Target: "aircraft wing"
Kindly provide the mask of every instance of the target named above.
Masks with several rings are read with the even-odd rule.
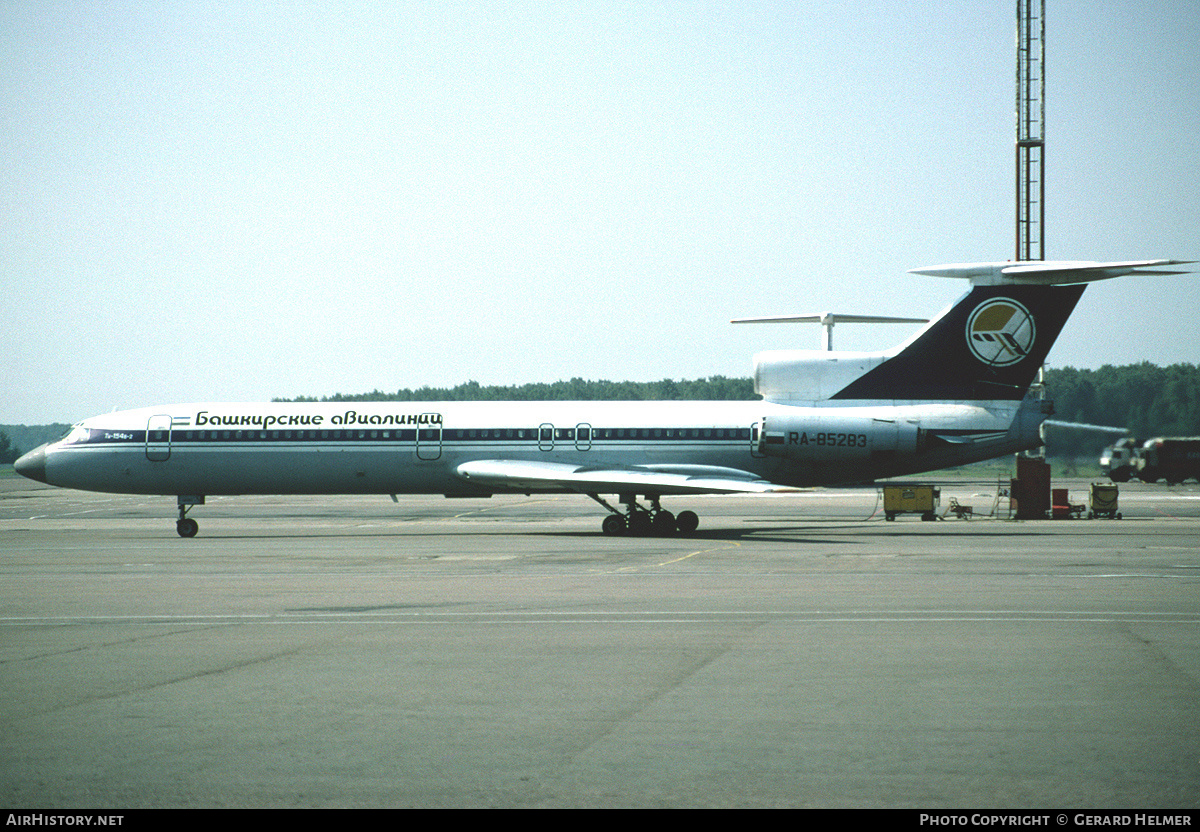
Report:
[[[456,469],[458,476],[471,483],[487,488],[501,488],[514,491],[559,488],[585,493],[617,493],[658,494],[795,492],[801,489],[774,484],[746,471],[715,466],[682,465],[678,466],[662,465],[621,467],[583,466],[566,463],[514,460],[479,460],[460,464]]]

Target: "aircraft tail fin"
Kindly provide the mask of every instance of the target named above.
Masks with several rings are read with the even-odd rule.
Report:
[[[1081,262],[1035,262],[960,264],[913,270],[920,274],[970,279],[973,289],[903,345],[885,354],[884,360],[829,397],[836,400],[1019,400],[1024,397],[1037,372],[1089,282],[1129,274],[1175,274],[1183,272],[1165,269],[1188,261],[1152,260],[1109,263]]]

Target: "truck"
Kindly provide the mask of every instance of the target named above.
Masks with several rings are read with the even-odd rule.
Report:
[[[1101,469],[1113,482],[1127,482],[1133,477],[1149,484],[1164,478],[1169,484],[1180,483],[1188,479],[1200,480],[1200,437],[1158,437],[1141,442],[1131,437],[1126,437],[1103,451],[1100,460]]]

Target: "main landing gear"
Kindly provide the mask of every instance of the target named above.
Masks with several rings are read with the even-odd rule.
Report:
[[[203,505],[205,500],[203,495],[179,495],[178,502],[179,518],[176,525],[178,536],[185,538],[192,538],[198,533],[198,523],[193,519],[186,517],[187,512],[195,505]]]
[[[639,505],[635,494],[620,494],[620,501],[626,508],[624,513],[594,493],[588,493],[590,497],[611,512],[602,523],[602,530],[605,535],[670,536],[676,534],[690,534],[698,528],[699,519],[695,512],[685,510],[676,515],[662,508],[657,495],[647,495],[646,499],[651,503],[649,508]]]

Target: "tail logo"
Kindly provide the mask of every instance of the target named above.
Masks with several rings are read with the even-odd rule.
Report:
[[[1013,365],[1024,359],[1033,347],[1036,336],[1034,319],[1026,307],[1016,301],[1006,298],[996,298],[978,305],[968,318],[966,329],[966,339],[971,352],[982,362],[991,366],[1000,367]]]

